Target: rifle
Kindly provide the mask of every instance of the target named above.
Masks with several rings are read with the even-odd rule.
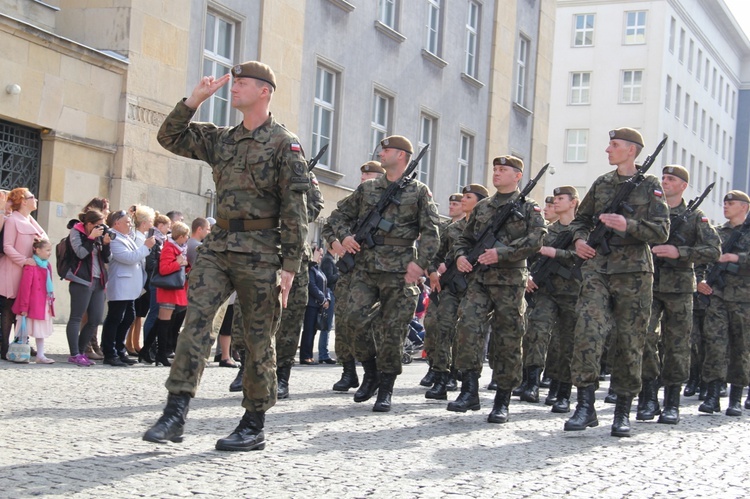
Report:
[[[498,242],[497,232],[513,217],[522,219],[524,214],[520,211],[528,195],[549,167],[547,162],[532,180],[530,180],[515,200],[506,204],[498,210],[490,225],[485,228],[477,239],[475,244],[465,256],[472,266],[476,265],[478,259],[486,250],[494,247]],[[465,274],[459,271],[454,260],[440,277],[440,288],[448,288],[455,294],[464,292],[468,285]],[[438,294],[434,290],[430,296],[430,301],[439,302]]]
[[[627,202],[630,195],[645,179],[645,174],[652,165],[667,141],[666,135],[658,145],[653,153],[647,157],[642,166],[637,170],[635,174],[621,185],[610,204],[599,214],[595,216],[596,224],[585,243],[603,255],[611,254],[611,250],[609,246],[608,241],[612,235],[612,231],[599,218],[600,214],[611,214],[618,213],[623,210],[632,215],[635,211]],[[580,281],[582,278],[580,268],[585,260],[576,255],[574,264],[571,270],[573,276]]]
[[[395,224],[383,218],[383,214],[391,204],[400,205],[400,191],[414,179],[416,173],[412,174],[429,148],[428,143],[409,164],[400,178],[387,187],[377,204],[371,208],[369,212],[355,224],[352,230],[352,235],[357,243],[371,249],[376,245],[373,237],[379,229],[388,234]],[[341,273],[349,273],[355,266],[354,254],[348,252],[336,263]]]
[[[330,144],[325,144],[318,152],[308,164],[308,172],[311,172],[325,153],[329,145]]]
[[[739,270],[739,264],[731,262],[716,262],[710,269],[705,279],[706,283],[713,288],[721,289],[725,287],[726,283],[723,277],[725,273],[737,274]],[[743,223],[737,227],[735,227],[730,235],[722,246],[722,254],[733,253],[737,244],[744,234],[750,231],[750,214],[749,212]],[[707,305],[710,301],[710,296],[704,295],[699,293],[698,298],[701,302]]]
[[[530,267],[530,274],[534,282],[540,290],[543,286],[547,286],[551,292],[556,291],[549,278],[553,275],[558,275],[565,279],[570,279],[572,275],[570,270],[561,263],[559,259],[540,255]],[[571,245],[573,238],[573,231],[567,230],[558,235],[550,245],[551,247],[565,249]],[[529,306],[533,308],[534,304],[534,293],[527,293],[526,298]]]

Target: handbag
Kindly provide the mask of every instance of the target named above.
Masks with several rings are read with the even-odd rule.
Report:
[[[321,307],[318,311],[316,319],[316,323],[315,326],[317,330],[325,330],[327,326],[328,310]]]
[[[163,276],[159,271],[158,266],[155,266],[151,275],[151,284],[156,288],[171,290],[178,290],[184,288],[186,280],[186,274],[185,267],[180,267],[180,269],[172,273]]]
[[[7,356],[8,360],[17,363],[28,363],[30,360],[30,346],[28,343],[28,338],[26,322],[26,316],[21,316],[16,325],[16,336],[13,342],[9,346]]]

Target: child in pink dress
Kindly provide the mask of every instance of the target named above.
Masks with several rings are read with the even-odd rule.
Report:
[[[54,304],[52,269],[49,260],[52,253],[52,244],[47,239],[38,239],[33,244],[33,255],[34,265],[25,265],[16,299],[12,310],[17,315],[26,317],[26,325],[28,336],[36,339],[36,363],[49,364],[56,362],[44,356],[44,339],[52,335],[53,327],[52,319],[54,315],[53,302]],[[16,328],[19,327],[21,319],[19,317]]]

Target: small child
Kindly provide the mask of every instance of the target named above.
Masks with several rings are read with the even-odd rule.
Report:
[[[48,239],[37,239],[33,244],[33,259],[36,264],[24,266],[22,277],[16,299],[12,309],[15,314],[26,317],[26,325],[28,336],[36,339],[36,363],[45,364],[51,364],[55,361],[44,356],[44,339],[50,336],[53,331],[52,317],[54,317],[54,300],[52,274],[52,270],[49,260],[52,253],[52,245]]]

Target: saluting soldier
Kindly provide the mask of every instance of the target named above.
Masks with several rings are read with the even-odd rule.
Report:
[[[653,296],[653,262],[649,245],[666,242],[669,229],[669,213],[658,177],[648,174],[627,199],[634,212],[603,213],[612,201],[621,185],[637,173],[636,159],[644,145],[641,133],[631,128],[620,128],[609,132],[608,160],[616,169],[597,178],[582,201],[572,225],[577,256],[587,261],[581,266],[583,279],[578,305],[578,317],[575,329],[575,345],[571,368],[573,383],[578,388],[578,403],[574,414],[565,424],[564,431],[578,431],[597,426],[598,422],[594,406],[596,385],[600,371],[600,363],[608,323],[613,323],[611,348],[614,348],[611,383],[617,397],[611,436],[630,437],[629,416],[633,397],[640,392],[643,349]],[[606,255],[585,243],[598,220],[614,233],[608,242],[612,252]]]
[[[480,409],[478,382],[483,362],[485,325],[489,320],[491,327],[490,365],[497,388],[493,408],[488,417],[490,423],[505,423],[508,419],[508,407],[512,388],[520,383],[522,366],[522,341],[525,327],[524,316],[526,305],[524,294],[528,272],[526,259],[540,250],[546,230],[540,207],[528,197],[519,207],[521,218],[512,217],[496,232],[497,244],[480,255],[477,262],[478,268],[474,269],[466,257],[474,247],[483,231],[493,224],[494,217],[503,206],[516,201],[519,195],[518,182],[522,179],[524,165],[522,160],[513,156],[502,156],[493,159],[493,184],[497,191],[493,196],[478,202],[467,222],[465,229],[454,245],[454,254],[458,271],[468,274],[468,287],[460,306],[461,314],[457,327],[458,339],[455,366],[462,374],[462,387],[458,398],[446,406],[449,411],[461,412]]]
[[[277,395],[275,342],[274,336],[295,275],[299,270],[307,232],[306,193],[310,187],[304,153],[296,136],[279,124],[269,112],[270,101],[276,88],[275,75],[270,67],[256,60],[233,66],[231,73],[218,78],[203,77],[188,98],[178,103],[161,126],[157,138],[164,148],[176,154],[208,163],[212,168],[217,191],[217,223],[198,251],[198,256],[189,278],[187,315],[183,332],[179,336],[175,356],[166,385],[169,395],[163,415],[142,437],[151,442],[181,441],[190,398],[194,396],[211,346],[211,325],[217,309],[233,291],[238,291],[235,307],[241,309],[244,320],[245,366],[242,403],[245,413],[236,429],[227,437],[216,441],[217,450],[251,450],[265,448],[264,424],[266,411],[275,404]],[[232,127],[218,127],[210,123],[191,122],[191,119],[200,105],[233,77],[230,103],[244,115],[242,123]]]
[[[658,423],[678,424],[679,414],[681,384],[688,380],[690,363],[690,336],[693,318],[693,294],[696,289],[694,265],[706,264],[716,261],[721,253],[719,236],[701,210],[695,209],[684,222],[682,218],[687,209],[683,194],[688,187],[689,173],[683,166],[669,165],[662,169],[663,194],[670,209],[671,228],[668,243],[653,246],[651,250],[655,258],[653,302],[647,337],[644,347],[642,370],[642,387],[636,416],[636,420],[651,420],[659,414]],[[659,376],[664,387],[664,412],[660,411],[658,399]],[[660,342],[663,346],[663,356],[659,351]]]
[[[353,226],[376,205],[390,184],[399,180],[406,169],[413,153],[411,141],[402,136],[388,136],[381,141],[380,162],[386,173],[382,178],[361,183],[352,194],[340,201],[331,216],[335,221],[330,224],[337,230],[336,236],[346,251],[356,256],[344,308],[351,324],[363,322],[370,315],[373,304],[381,303],[373,322],[379,326],[375,334],[376,348],[375,356],[370,350],[372,331],[359,328],[355,333],[354,350],[365,371],[361,386],[354,398],[355,402],[363,402],[379,392],[372,411],[385,412],[391,411],[391,399],[395,379],[402,371],[401,359],[409,321],[413,318],[420,290],[416,285],[439,246],[438,222],[439,216],[428,187],[413,178],[398,191],[399,203],[392,203],[384,210],[383,219],[393,223],[392,231],[386,233],[380,230],[374,236],[375,247],[368,248],[358,243],[351,232]],[[420,244],[415,247],[417,238]]]

